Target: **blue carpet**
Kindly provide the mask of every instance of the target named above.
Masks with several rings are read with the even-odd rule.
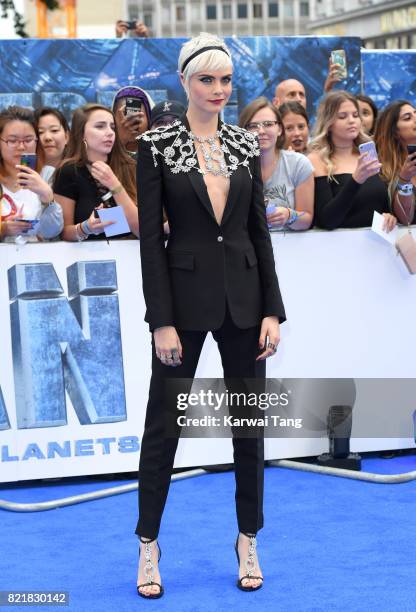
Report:
[[[172,484],[160,536],[162,551],[161,570],[166,593],[161,600],[145,601],[136,597],[135,583],[138,545],[134,533],[137,505],[136,494],[132,493],[41,513],[15,513],[0,511],[0,590],[66,590],[70,592],[70,609],[79,612],[96,612],[141,610],[214,612],[227,611],[336,612],[412,612],[416,609],[415,514],[416,482],[395,485],[373,484],[276,468],[267,468],[265,487],[265,527],[259,535],[259,554],[265,576],[264,588],[256,593],[242,593],[235,588],[237,565],[233,546],[237,530],[234,512],[234,477],[232,473],[210,474]],[[86,482],[82,479],[69,479],[60,483],[0,485],[0,498],[18,502],[42,501],[126,483],[124,481]],[[396,473],[416,470],[416,456],[406,456],[388,460],[368,459],[363,462],[363,470],[381,473]],[[29,608],[17,606],[3,609],[25,610]],[[52,606],[44,609],[69,609]]]

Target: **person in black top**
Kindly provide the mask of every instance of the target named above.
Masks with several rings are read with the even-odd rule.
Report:
[[[184,45],[179,57],[179,73],[189,100],[187,112],[171,126],[147,132],[139,138],[137,171],[138,191],[140,195],[140,246],[144,296],[147,308],[146,319],[152,333],[152,372],[139,467],[139,518],[135,533],[140,537],[140,555],[137,586],[138,596],[157,598],[163,594],[158,567],[158,546],[156,541],[167,496],[178,439],[166,434],[165,423],[170,407],[164,391],[170,378],[178,383],[193,379],[207,332],[212,332],[220,352],[226,380],[258,379],[265,381],[265,359],[275,354],[280,335],[278,325],[286,319],[276,274],[273,252],[265,214],[258,142],[256,136],[241,128],[224,124],[218,117],[232,94],[232,64],[229,50],[221,39],[208,34],[202,34]],[[256,555],[256,532],[263,527],[263,432],[257,430],[249,437],[233,437],[236,484],[236,505],[239,533],[235,547],[239,558],[239,588],[251,591],[260,588],[263,580]],[[167,216],[170,228],[168,244],[164,244],[163,209]]]
[[[64,229],[62,235],[63,239],[71,241],[80,241],[87,238],[96,239],[105,239],[104,229],[111,221],[102,223],[94,214],[96,208],[102,206],[104,201],[108,204],[122,206],[131,230],[134,235],[139,236],[139,227],[135,177],[135,163],[124,150],[117,136],[113,113],[107,108],[98,104],[88,104],[74,111],[67,156],[55,174],[53,190],[56,201],[61,204],[64,216]]]
[[[396,224],[396,218],[389,213],[389,201],[387,188],[379,176],[381,165],[378,161],[359,154],[358,145],[369,140],[363,132],[358,104],[354,96],[344,91],[336,91],[327,95],[319,106],[315,129],[315,137],[311,144],[311,151],[309,158],[314,167],[315,185],[315,226],[325,229],[368,227],[372,225],[374,210],[384,215],[384,228],[389,232]]]

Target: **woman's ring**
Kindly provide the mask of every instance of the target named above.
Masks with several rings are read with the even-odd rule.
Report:
[[[273,350],[274,352],[276,349],[276,345],[274,343],[270,343],[270,341],[267,346],[267,348],[269,348]]]

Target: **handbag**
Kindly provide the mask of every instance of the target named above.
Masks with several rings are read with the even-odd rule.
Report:
[[[416,242],[411,232],[410,227],[410,222],[408,219],[408,232],[398,238],[395,244],[396,248],[398,252],[402,258],[410,274],[416,274]],[[399,198],[397,196],[397,200],[407,220],[407,216],[401,203]]]
[[[416,274],[416,242],[410,230],[409,230],[396,241],[396,247],[398,252],[402,258],[410,274]]]

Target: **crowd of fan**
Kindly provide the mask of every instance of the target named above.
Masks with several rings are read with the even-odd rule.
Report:
[[[298,80],[290,79],[278,84],[272,102],[264,97],[256,98],[241,111],[239,126],[258,135],[267,220],[272,231],[369,227],[375,210],[382,214],[386,231],[390,231],[398,221],[407,225],[415,222],[416,155],[411,147],[416,144],[416,108],[406,100],[395,101],[378,113],[376,104],[364,95],[354,96],[343,90],[329,91],[340,78],[336,65],[331,65],[312,133],[307,113],[305,88]],[[100,209],[116,206],[122,207],[131,232],[118,237],[139,237],[140,199],[137,195],[135,179],[138,136],[148,130],[171,124],[186,111],[181,103],[169,99],[155,105],[148,93],[139,87],[130,86],[121,88],[115,95],[111,109],[96,103],[87,104],[75,110],[70,128],[62,112],[54,108],[31,109],[12,106],[0,112],[1,241],[20,243],[58,239],[73,241],[105,239],[105,228],[113,222],[100,219]],[[377,157],[359,151],[359,146],[373,139],[377,149]],[[169,232],[168,222],[164,231]]]

